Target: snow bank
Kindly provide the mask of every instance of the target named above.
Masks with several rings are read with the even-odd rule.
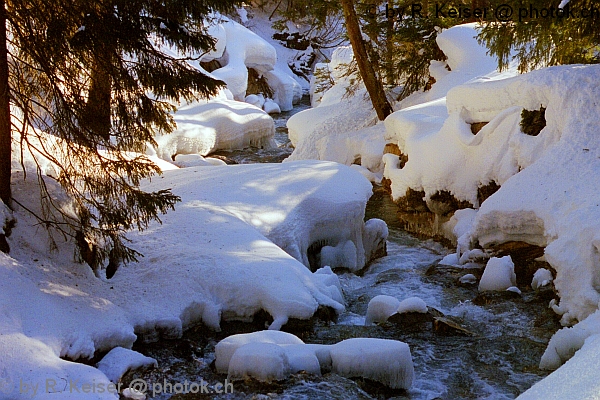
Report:
[[[571,324],[584,319],[598,308],[600,297],[598,292],[600,253],[600,196],[590,183],[600,172],[600,147],[597,140],[600,111],[596,100],[600,91],[600,67],[579,65],[548,68],[505,79],[500,74],[455,87],[448,92],[446,99],[414,106],[394,113],[385,121],[389,137],[394,138],[408,158],[406,165],[400,170],[395,156],[385,155],[385,176],[392,180],[392,192],[395,199],[405,195],[407,189],[424,190],[427,198],[439,191],[448,191],[459,200],[466,200],[478,208],[477,189],[493,181],[502,187],[482,204],[470,230],[459,244],[459,252],[476,243],[485,248],[508,241],[521,241],[545,247],[546,259],[558,273],[554,284],[562,300],[553,308],[562,316],[562,324]],[[545,107],[546,126],[536,137],[523,134],[520,126],[522,109],[538,110]],[[488,122],[476,135],[472,134],[469,123]],[[442,116],[444,104],[448,117]],[[451,63],[453,52],[447,54]]]
[[[334,243],[353,240],[357,249],[362,249],[364,207],[371,192],[370,183],[352,168],[324,162],[301,162],[288,164],[197,167],[168,171],[143,187],[147,190],[157,190],[169,187],[183,199],[175,210],[162,217],[162,224],[154,223],[144,232],[133,232],[129,235],[133,247],[144,254],[140,261],[120,268],[110,281],[98,280],[87,265],[73,262],[73,245],[60,235],[52,236],[56,251],[48,252],[48,237],[31,216],[19,209],[14,212],[17,224],[8,240],[12,250],[10,256],[0,253],[0,299],[3,309],[0,315],[0,377],[13,398],[18,398],[20,378],[27,384],[44,386],[47,379],[103,385],[103,392],[76,398],[115,399],[115,392],[107,389],[112,383],[105,374],[93,367],[61,359],[89,359],[98,353],[118,347],[130,348],[136,339],[148,341],[179,337],[186,328],[201,322],[217,330],[222,319],[250,319],[260,309],[267,311],[274,318],[270,328],[279,328],[290,318],[310,319],[319,306],[327,306],[339,311],[343,310],[339,281],[329,268],[315,274],[268,239],[281,240],[299,256],[314,241]],[[15,199],[34,210],[39,188],[35,177],[23,181],[22,173],[13,183]],[[57,384],[58,398],[74,398],[69,388]],[[45,182],[52,193],[61,193],[54,181],[48,178]],[[123,371],[116,367],[107,369],[113,378]]]
[[[510,256],[505,256],[500,258],[492,257],[487,263],[484,271],[479,283],[479,288],[477,289],[481,292],[486,291],[501,291],[506,290],[511,287],[516,286],[516,275],[514,271],[514,264]]]
[[[238,149],[247,147],[272,148],[277,146],[274,140],[275,129],[273,120],[267,113],[256,107],[246,103],[221,99],[208,102],[195,102],[179,107],[173,117],[178,127],[170,134],[156,137],[158,147],[156,151],[161,158],[171,161],[177,154],[198,154],[203,156],[220,149]]]
[[[414,376],[414,368],[409,346],[405,343],[393,340],[372,338],[352,338],[331,346],[332,371],[342,376],[349,377],[362,377],[376,381],[395,389],[407,389],[411,387]]]
[[[583,400],[588,400],[597,399],[600,392],[600,359],[597,354],[600,354],[600,335],[597,334],[586,339],[584,345],[573,357],[557,370],[544,379],[540,381],[517,398],[519,400],[536,400],[540,399],[551,400],[576,399]]]
[[[334,161],[348,165],[357,163],[374,172],[382,172],[381,158],[385,144],[383,139],[384,129],[383,124],[376,124],[377,118],[365,88],[362,83],[351,96],[346,93],[353,78],[344,76],[346,66],[352,61],[353,53],[351,47],[339,47],[333,53],[329,68],[332,72],[333,86],[323,94],[318,105],[314,108],[308,109],[296,114],[289,119],[287,124],[289,137],[296,149],[287,160],[316,159]]]

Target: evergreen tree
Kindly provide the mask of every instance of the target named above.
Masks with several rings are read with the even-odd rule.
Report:
[[[179,199],[168,190],[147,193],[139,189],[140,181],[161,171],[145,157],[130,152],[144,153],[148,142],[155,145],[154,134],[171,132],[175,127],[170,112],[175,110],[174,103],[213,95],[223,82],[212,79],[189,65],[184,58],[177,58],[160,51],[160,45],[170,45],[182,54],[202,53],[214,47],[214,40],[206,34],[204,21],[212,12],[229,10],[239,0],[60,0],[3,0],[2,11],[6,17],[4,41],[0,30],[0,135],[0,197],[10,207],[10,133],[34,154],[51,160],[57,170],[56,179],[77,204],[78,219],[63,214],[71,227],[41,214],[37,216],[46,226],[76,237],[83,257],[96,272],[108,262],[107,277],[112,276],[120,262],[132,261],[138,254],[126,245],[125,232],[133,228],[142,229],[173,206]],[[35,140],[35,134],[55,136],[57,144],[51,148],[43,145],[46,139]],[[9,99],[17,113],[11,117],[8,106]],[[43,201],[51,202],[50,196],[43,196]],[[4,162],[8,158],[8,172]]]
[[[510,0],[499,2],[510,5],[513,11],[512,21],[504,23],[489,21],[485,24],[478,39],[487,46],[492,54],[498,57],[500,67],[504,69],[513,58],[517,59],[520,73],[537,68],[553,65],[577,63],[597,63],[600,59],[600,29],[598,29],[600,18],[600,0],[572,0],[563,8],[559,10],[560,0],[532,0],[527,2],[520,0]]]

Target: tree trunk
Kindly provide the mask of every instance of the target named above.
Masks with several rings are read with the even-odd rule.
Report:
[[[363,41],[362,36],[357,17],[352,0],[341,0],[343,10],[349,39],[352,46],[361,76],[371,99],[371,101],[379,119],[384,120],[393,110],[386,98],[382,83],[377,77],[368,57],[365,45]]]
[[[8,60],[5,1],[1,0],[0,3],[0,198],[6,205],[10,206],[11,194],[11,187],[10,183],[11,177],[11,132],[10,109],[9,73]]]
[[[111,119],[111,98],[112,80],[109,74],[105,70],[104,66],[98,56],[95,56],[94,65],[91,74],[91,83],[86,108],[84,125],[95,134],[108,141],[110,137]]]

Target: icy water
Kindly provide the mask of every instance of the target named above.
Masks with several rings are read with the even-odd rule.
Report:
[[[457,284],[458,278],[470,271],[437,265],[438,261],[451,251],[430,240],[419,240],[396,227],[395,206],[381,190],[377,190],[367,206],[366,218],[378,217],[385,220],[389,225],[388,255],[371,264],[362,275],[339,272],[347,308],[335,323],[318,321],[313,324],[297,324],[286,329],[308,343],[332,344],[351,337],[373,337],[400,340],[409,344],[415,366],[415,380],[410,391],[393,391],[370,381],[345,379],[329,372],[320,377],[298,373],[284,382],[266,385],[254,382],[233,382],[233,393],[215,394],[227,377],[215,373],[211,367],[214,357],[214,347],[218,341],[232,334],[264,329],[266,320],[257,317],[254,323],[223,323],[223,332],[216,333],[202,327],[191,329],[179,340],[137,345],[133,348],[158,360],[159,368],[128,376],[128,380],[140,378],[150,382],[149,399],[189,399],[204,398],[227,399],[442,399],[513,399],[547,374],[537,368],[538,362],[552,333],[559,327],[553,314],[547,309],[548,293],[524,292],[521,297],[511,298],[500,296],[473,302],[478,294],[475,285],[464,287]],[[442,334],[433,330],[431,323],[402,324],[388,323],[378,326],[364,326],[364,318],[369,300],[379,294],[395,296],[400,300],[416,295],[467,331]],[[152,385],[196,382],[214,394],[173,394],[178,390],[172,388],[170,393],[152,396]],[[228,157],[241,162],[256,162],[248,152],[229,152]],[[284,133],[278,139],[282,144],[278,157],[288,152]],[[289,114],[276,123],[284,127]]]

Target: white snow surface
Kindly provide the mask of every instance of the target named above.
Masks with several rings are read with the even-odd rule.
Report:
[[[411,387],[414,376],[414,367],[409,347],[406,343],[394,340],[371,338],[354,338],[345,340],[331,346],[332,372],[347,377],[364,377],[381,383],[395,389],[407,389]]]
[[[385,322],[389,317],[397,312],[400,302],[397,298],[387,295],[378,295],[370,300],[367,307],[367,313],[365,319],[365,325]]]
[[[550,270],[544,268],[540,268],[535,272],[531,283],[531,287],[536,290],[549,284],[553,282],[553,276]]]
[[[519,400],[561,400],[565,399],[594,400],[599,398],[600,388],[600,359],[597,354],[600,354],[600,334],[596,334],[585,339],[583,346],[574,356],[558,369],[526,391],[517,398]]]
[[[279,328],[290,318],[309,319],[320,305],[340,311],[344,309],[338,278],[327,268],[313,274],[307,267],[275,245],[269,236],[303,261],[309,245],[317,240],[334,244],[353,240],[358,251],[363,248],[364,208],[372,187],[362,175],[348,167],[332,163],[307,161],[286,164],[195,167],[168,171],[143,186],[147,191],[170,188],[183,198],[176,210],[162,216],[162,224],[154,223],[144,232],[132,232],[129,236],[133,247],[145,255],[139,261],[120,268],[111,280],[98,279],[87,265],[73,262],[73,245],[60,235],[52,235],[57,250],[49,253],[48,236],[29,214],[17,209],[14,214],[18,222],[9,239],[11,255],[0,254],[0,305],[0,377],[9,399],[32,397],[18,394],[20,381],[42,388],[48,378],[60,382],[74,380],[103,386],[104,391],[77,398],[115,399],[115,392],[106,389],[113,383],[97,368],[59,358],[85,359],[117,347],[130,348],[137,338],[148,341],[180,337],[184,329],[200,322],[218,330],[221,319],[249,319],[260,309],[266,310],[275,319],[269,328]],[[22,173],[15,172],[13,184],[15,198],[30,209],[39,211],[35,173],[24,181]],[[45,183],[58,204],[66,209],[72,206],[53,179],[45,178]],[[56,398],[74,398],[68,386],[56,384]]]
[[[510,256],[505,256],[500,258],[492,257],[487,263],[479,284],[478,290],[481,292],[486,291],[501,291],[506,290],[511,287],[516,286],[516,276],[514,270],[514,264]]]
[[[353,55],[351,47],[338,47],[333,53],[329,67],[334,84],[331,88],[324,93],[316,107],[305,110],[292,116],[287,123],[289,138],[296,149],[287,160],[315,159],[335,161],[347,165],[357,163],[373,172],[381,173],[383,167],[381,160],[385,143],[383,138],[385,126],[381,123],[376,124],[377,118],[364,85],[360,84],[353,95],[346,94],[352,76],[347,77],[343,76],[346,65],[352,61]]]
[[[156,152],[162,158],[169,161],[175,156],[181,154],[196,154],[204,156],[217,150],[226,149],[237,149],[249,147],[270,148],[277,147],[274,139],[275,129],[273,120],[268,114],[257,107],[247,103],[223,99],[214,99],[208,102],[195,102],[180,106],[174,116],[177,127],[171,134],[157,136],[156,141],[158,145]]]
[[[252,378],[262,382],[280,381],[285,379],[290,375],[291,371],[287,354],[283,348],[273,343],[257,342],[253,342],[242,346],[234,352],[229,362],[227,379],[231,381],[242,380]]]
[[[104,373],[109,380],[114,383],[118,383],[125,373],[131,370],[135,370],[141,368],[159,367],[157,361],[153,358],[145,356],[138,352],[121,347],[115,347],[106,354],[96,365],[97,368]]]
[[[223,373],[228,371],[231,359],[236,351],[240,348],[251,343],[264,343],[282,345],[287,345],[304,344],[303,341],[294,335],[287,332],[268,330],[242,334],[238,334],[229,336],[218,343],[215,347],[215,367],[218,372]]]
[[[396,312],[399,314],[412,312],[423,313],[427,313],[428,311],[425,301],[418,297],[410,297],[401,301]]]

